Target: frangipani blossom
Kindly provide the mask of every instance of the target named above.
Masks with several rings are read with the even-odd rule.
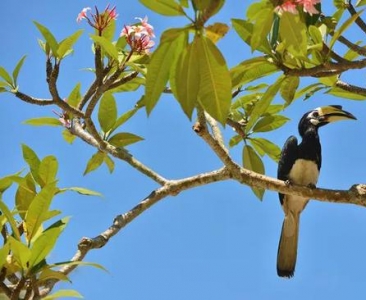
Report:
[[[81,19],[86,19],[87,17],[87,12],[91,10],[91,8],[90,7],[86,7],[84,8],[83,8],[81,12],[78,15],[76,19],[77,22],[81,22],[83,20]]]
[[[140,20],[141,24],[139,25],[126,25],[122,30],[120,36],[126,37],[126,41],[130,46],[133,51],[137,51],[139,53],[143,52],[147,53],[156,43],[150,39],[155,37],[153,30],[153,26],[148,23],[147,15],[144,19],[140,18],[135,18]]]
[[[298,14],[298,12],[297,7],[300,6],[304,12],[309,14],[311,15],[315,14],[319,14],[319,12],[315,7],[315,5],[321,2],[321,0],[285,0],[283,3],[275,8],[275,12],[281,15],[285,11],[289,12],[293,14]]]

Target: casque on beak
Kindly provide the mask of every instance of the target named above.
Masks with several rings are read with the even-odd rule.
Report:
[[[329,123],[342,120],[350,119],[357,120],[355,116],[348,112],[344,110],[342,110],[342,106],[338,105],[331,105],[327,106],[321,107],[318,110],[319,114],[319,118],[322,122]]]

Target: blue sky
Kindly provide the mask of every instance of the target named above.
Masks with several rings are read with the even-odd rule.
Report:
[[[223,182],[188,191],[162,201],[139,217],[110,241],[106,247],[89,252],[86,260],[99,263],[108,269],[108,273],[89,267],[80,268],[71,275],[72,284],[60,284],[58,288],[75,288],[88,300],[107,299],[212,299],[346,299],[360,299],[366,297],[366,214],[364,209],[350,205],[338,205],[312,201],[302,215],[297,267],[295,277],[289,281],[276,276],[276,255],[283,215],[276,192],[267,192],[262,203],[257,200],[248,187],[232,182]],[[53,206],[72,218],[49,261],[63,261],[71,258],[81,237],[97,235],[110,225],[115,215],[126,212],[156,188],[156,184],[121,162],[117,162],[114,174],[110,175],[105,167],[86,176],[82,176],[87,161],[96,150],[78,140],[71,146],[62,141],[61,128],[31,127],[21,123],[27,119],[42,116],[54,116],[51,107],[34,107],[21,102],[11,95],[0,94],[0,132],[2,139],[0,150],[0,177],[26,167],[21,158],[21,142],[29,145],[42,157],[49,154],[56,155],[60,164],[60,186],[82,186],[94,189],[104,194],[103,198],[67,194],[56,199]],[[36,20],[50,29],[59,40],[80,28],[86,29],[76,48],[74,55],[64,61],[59,86],[61,96],[66,97],[77,82],[81,82],[84,92],[93,76],[81,69],[92,66],[91,42],[87,34],[91,31],[85,22],[78,24],[74,20],[83,7],[96,5],[101,8],[106,7],[107,1],[35,1],[1,0],[0,5],[1,25],[0,65],[10,70],[24,54],[28,56],[19,79],[21,91],[39,97],[49,97],[45,82],[44,57],[37,43],[40,35],[31,21]],[[149,118],[142,111],[123,128],[144,137],[145,141],[128,148],[136,157],[168,178],[179,178],[218,168],[222,165],[206,145],[191,130],[192,123],[185,117],[176,101],[169,95],[163,97]],[[322,105],[339,104],[356,116],[358,121],[339,122],[321,129],[323,164],[318,186],[337,189],[348,189],[352,184],[364,182],[366,177],[364,139],[366,127],[365,106],[363,102],[346,100],[319,93],[306,102],[299,100],[283,112],[293,120],[276,132],[260,135],[282,146],[288,136],[297,133],[297,122],[305,111]],[[184,19],[162,17],[147,10],[137,0],[112,2],[118,9],[118,27],[135,22],[134,17],[148,15],[158,37],[165,28],[186,24]],[[231,31],[218,45],[230,66],[256,55]],[[215,20],[229,23],[231,18],[244,18],[247,1],[229,0]],[[140,92],[117,95],[119,112],[131,108],[140,97]],[[363,85],[364,74],[360,71],[343,77]],[[276,176],[276,164],[265,158],[267,175]],[[350,30],[346,36],[355,41],[360,39],[360,32]],[[241,162],[241,150],[239,146],[230,152],[237,161]],[[228,127],[224,138],[229,139],[233,132]],[[323,9],[329,13],[333,8],[327,6]],[[11,193],[5,200],[11,204]]]

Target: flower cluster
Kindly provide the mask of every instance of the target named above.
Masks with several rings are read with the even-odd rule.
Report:
[[[284,2],[280,5],[275,8],[275,11],[279,14],[281,14],[286,11],[291,13],[296,14],[298,13],[297,6],[298,6],[302,7],[303,11],[311,15],[315,14],[319,14],[319,12],[315,7],[315,5],[321,2],[321,0],[284,0]]]
[[[116,12],[116,8],[115,6],[111,8],[108,4],[107,6],[101,14],[98,10],[96,6],[95,9],[96,13],[92,13],[90,7],[83,8],[81,12],[78,15],[76,19],[77,22],[81,22],[84,19],[86,19],[89,25],[98,30],[98,31],[101,36],[102,31],[107,27],[112,20],[116,20],[118,16]]]
[[[121,32],[120,37],[125,36],[127,43],[131,46],[131,50],[135,51],[139,53],[145,52],[146,53],[153,47],[155,43],[151,39],[155,37],[153,30],[153,27],[150,23],[149,25],[147,16],[144,18],[135,18],[140,20],[140,24],[136,25],[126,25]]]

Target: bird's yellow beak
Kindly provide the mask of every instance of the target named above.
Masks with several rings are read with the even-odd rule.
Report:
[[[318,108],[319,116],[323,118],[322,122],[326,122],[329,123],[341,120],[351,119],[356,120],[356,117],[350,113],[346,111],[342,110],[342,106],[338,105],[329,105],[331,106],[326,106]]]

